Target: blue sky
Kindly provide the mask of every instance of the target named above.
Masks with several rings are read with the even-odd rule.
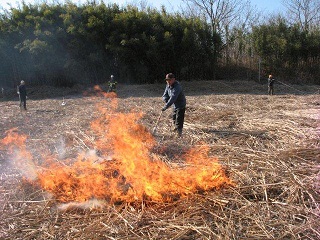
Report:
[[[251,0],[252,5],[257,7],[257,8],[265,13],[276,13],[284,11],[284,8],[282,4],[281,5],[281,0]],[[175,11],[178,11],[180,6],[183,4],[182,0],[158,0],[154,1],[150,0],[147,0],[150,6],[157,7],[155,8],[160,8],[161,5],[165,5],[167,9],[167,10],[172,9]],[[15,7],[18,5],[16,4],[22,1],[12,0],[0,0],[0,6],[6,8],[8,8],[8,3]],[[120,5],[124,5],[128,3],[135,3],[140,1],[138,0],[113,0],[115,1],[109,0],[104,0],[105,3],[109,3],[114,2],[119,4]],[[39,3],[43,2],[43,0],[23,0],[27,3]],[[86,2],[86,0],[73,0],[74,3],[81,3]],[[47,2],[51,2],[53,1],[48,0]],[[65,2],[62,0],[60,0],[60,2]]]
[[[266,11],[271,13],[275,13],[284,12],[285,10],[285,8],[281,2],[281,0],[251,0],[251,4],[254,6],[256,6],[259,10]]]

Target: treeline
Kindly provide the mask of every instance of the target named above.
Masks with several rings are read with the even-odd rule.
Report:
[[[284,17],[278,16],[278,17],[270,20],[267,24],[263,24],[259,26],[254,26],[251,34],[256,52],[263,61],[263,70],[272,73],[282,76],[288,81],[295,83],[307,83],[320,84],[320,28],[318,26],[312,30],[302,30],[298,24],[289,25]]]
[[[2,15],[0,23],[1,37],[0,48],[1,74],[1,80],[12,79],[16,80],[25,79],[35,84],[52,84],[58,86],[70,86],[76,83],[97,83],[106,82],[111,74],[115,75],[117,80],[128,83],[151,83],[164,78],[166,72],[174,72],[184,78],[210,78],[213,74],[214,58],[214,46],[219,46],[220,40],[218,36],[213,37],[207,25],[198,19],[189,19],[177,14],[168,14],[164,9],[161,13],[151,8],[146,11],[139,11],[137,7],[129,6],[122,8],[115,4],[109,5],[92,3],[79,6],[72,3],[51,5],[46,4],[36,5],[23,5],[22,9],[13,9],[8,15]]]
[[[320,84],[320,30],[302,31],[297,26],[289,25],[283,18],[278,18],[266,24],[254,26],[250,32],[244,32],[236,27],[232,29],[230,36],[231,41],[225,43],[221,35],[213,31],[207,23],[199,18],[183,16],[179,13],[168,13],[164,8],[160,11],[152,8],[140,9],[134,5],[121,8],[117,4],[89,3],[80,6],[68,2],[64,4],[24,4],[19,8],[13,8],[9,11],[3,11],[0,16],[0,81],[3,86],[15,86],[22,78],[30,84],[39,85],[70,86],[78,83],[95,84],[106,82],[111,74],[115,75],[117,81],[125,83],[152,83],[163,80],[164,75],[169,72],[173,72],[182,80],[215,79],[238,77],[257,79],[258,75],[264,75],[270,72],[280,76],[293,76],[287,79]]]

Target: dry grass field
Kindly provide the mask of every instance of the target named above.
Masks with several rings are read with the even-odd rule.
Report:
[[[29,89],[28,111],[20,111],[17,97],[0,98],[0,239],[198,239],[320,239],[320,103],[319,86],[308,86],[275,84],[275,96],[267,96],[267,85],[243,81],[203,81],[199,82],[182,82],[187,99],[187,105],[183,138],[176,138],[171,131],[171,110],[165,111],[156,125],[163,104],[161,97],[166,84],[140,85],[118,85],[117,98],[107,98],[92,88],[77,87],[73,89],[35,88]],[[150,171],[146,179],[158,176],[158,183],[152,187],[163,189],[160,198],[154,198],[148,193],[143,193],[136,198],[128,198],[138,192],[138,186],[131,182],[129,176],[121,175],[123,183],[117,186],[123,197],[117,202],[108,191],[112,188],[111,183],[100,196],[85,197],[86,202],[77,201],[61,182],[52,188],[42,187],[50,180],[58,182],[53,166],[68,170],[80,153],[82,160],[93,157],[95,165],[100,169],[111,162],[116,169],[108,177],[117,179],[133,161],[138,165],[142,158],[152,159],[151,163],[143,162],[143,170],[134,179],[144,179],[141,174],[157,162],[157,170]],[[203,178],[194,189],[177,186],[177,192],[170,190],[171,183],[189,177],[195,181],[203,168],[209,176]],[[73,181],[73,191],[80,191],[80,180],[70,174],[58,181]],[[93,184],[94,188],[99,188],[99,179],[86,174],[84,182]],[[124,152],[107,148],[118,143],[124,144],[130,151]],[[167,169],[168,183],[163,185],[159,171]],[[117,167],[118,158],[111,155],[129,158],[127,163]],[[193,164],[184,162],[185,156],[197,158]],[[133,136],[121,131],[128,128],[138,140],[131,140]],[[101,140],[103,135],[112,136],[113,140]],[[199,155],[191,155],[189,149],[194,149]],[[100,126],[93,129],[94,123],[100,122]],[[131,116],[137,121],[137,127],[133,124]],[[193,180],[187,180],[189,186],[193,186]],[[109,135],[112,129],[116,129],[114,135]],[[47,161],[55,163],[48,168]],[[209,174],[218,174],[213,179]],[[92,190],[85,189],[84,195]],[[9,139],[10,134],[17,139]],[[205,186],[200,185],[206,179]]]

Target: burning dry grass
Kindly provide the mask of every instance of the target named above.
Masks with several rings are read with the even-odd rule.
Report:
[[[21,172],[9,157],[7,149],[2,147],[0,153],[1,174],[0,195],[0,238],[5,239],[316,239],[320,239],[319,219],[320,215],[319,202],[320,185],[319,110],[320,101],[314,87],[295,86],[291,90],[279,85],[276,89],[281,95],[265,96],[265,86],[244,82],[227,83],[223,82],[202,82],[200,88],[194,83],[185,83],[188,105],[183,139],[175,139],[170,130],[170,113],[166,111],[157,128],[156,143],[152,148],[150,155],[162,161],[172,168],[184,166],[184,161],[181,157],[191,147],[200,148],[205,144],[209,146],[210,155],[217,158],[234,184],[217,189],[196,191],[183,197],[177,196],[169,202],[144,198],[137,201],[118,201],[111,203],[105,199],[90,199],[84,203],[70,202],[62,203],[55,198],[38,185],[32,185],[21,177]],[[32,154],[36,164],[40,164],[49,155],[54,155],[54,161],[67,165],[66,159],[75,159],[80,151],[89,151],[99,136],[92,131],[88,131],[90,122],[97,117],[96,103],[101,101],[101,97],[74,97],[66,98],[66,105],[61,105],[62,99],[30,100],[28,112],[20,114],[16,105],[12,102],[1,102],[1,128],[5,130],[18,127],[19,132],[29,135],[26,141],[27,148]],[[139,121],[148,129],[152,130],[158,117],[161,106],[162,85],[147,85],[142,86],[119,86],[118,110],[125,113],[144,111],[145,115]],[[95,155],[103,159],[107,158],[97,150]],[[28,173],[27,168],[22,173]],[[3,132],[1,138],[5,137]]]

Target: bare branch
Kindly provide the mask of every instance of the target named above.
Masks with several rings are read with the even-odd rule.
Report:
[[[294,23],[298,23],[302,30],[308,31],[319,24],[320,18],[320,1],[318,0],[283,0],[283,4],[286,6],[287,10],[288,19],[294,24]]]

